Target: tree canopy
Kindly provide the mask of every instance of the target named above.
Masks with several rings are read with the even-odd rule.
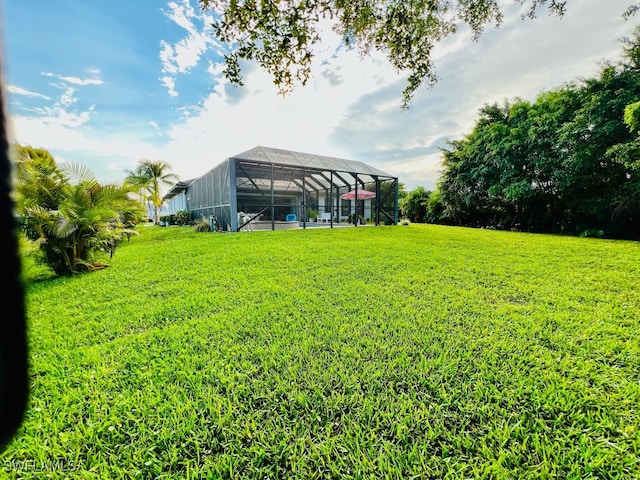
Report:
[[[200,9],[214,11],[214,35],[229,48],[225,54],[225,75],[233,84],[242,85],[241,60],[253,60],[270,73],[280,93],[287,94],[298,84],[304,85],[310,77],[314,48],[322,39],[322,26],[329,22],[333,30],[341,36],[346,46],[356,48],[364,55],[376,50],[385,54],[389,62],[397,71],[408,73],[407,84],[403,92],[403,108],[409,107],[413,95],[422,84],[433,85],[438,81],[432,58],[433,49],[439,42],[455,34],[465,25],[472,31],[474,40],[479,38],[487,26],[499,26],[503,19],[504,2],[497,0],[233,0],[199,0]],[[534,18],[543,10],[558,16],[565,15],[567,0],[513,0],[525,8],[523,17]],[[633,2],[621,15],[626,18],[634,14],[640,7]]]
[[[474,130],[462,139],[451,141],[443,151],[443,172],[439,185],[441,214],[440,221],[455,224],[547,232],[640,239],[640,145],[638,133],[638,99],[640,95],[640,70],[638,60],[627,55],[634,50],[625,49],[625,62],[603,66],[598,76],[541,93],[532,103],[518,99],[482,107]],[[636,30],[633,40],[640,45],[640,30]]]

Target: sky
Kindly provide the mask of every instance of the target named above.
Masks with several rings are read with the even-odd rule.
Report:
[[[222,46],[214,39],[211,28],[212,13],[200,11],[197,0],[4,0],[2,46],[5,87],[12,142],[46,149],[59,161],[76,161],[88,167],[102,183],[121,182],[141,159],[166,161],[183,181],[201,176],[223,160],[259,145],[362,161],[399,178],[409,191],[418,186],[435,189],[441,170],[441,148],[471,132],[482,106],[517,99],[534,101],[537,95],[569,82],[596,76],[604,61],[620,60],[621,39],[630,35],[640,18],[622,19],[622,14],[632,0],[569,0],[563,19],[541,11],[536,20],[520,19],[525,7],[505,0],[505,19],[499,29],[489,25],[479,40],[473,41],[465,29],[436,48],[433,58],[439,83],[418,90],[408,111],[400,107],[407,74],[394,71],[383,55],[375,52],[363,58],[357,52],[346,50],[328,28],[316,51],[311,81],[284,97],[278,94],[270,77],[255,64],[243,64],[244,87],[233,86],[222,76]]]

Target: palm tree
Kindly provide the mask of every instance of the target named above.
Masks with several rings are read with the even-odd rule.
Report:
[[[137,187],[139,192],[145,192],[149,195],[146,199],[152,203],[154,208],[154,223],[159,224],[159,210],[162,205],[161,185],[172,185],[179,181],[179,177],[175,174],[169,172],[172,168],[169,163],[162,161],[152,161],[143,159],[138,162],[136,169],[128,172],[126,183]]]
[[[22,217],[25,235],[40,247],[46,263],[59,275],[95,269],[107,265],[98,257],[99,252],[112,256],[118,244],[136,233],[133,226],[141,214],[138,204],[129,198],[130,189],[124,186],[99,184],[91,171],[82,165],[71,162],[58,166],[50,155],[33,155],[26,146],[17,160],[17,174],[16,203],[18,214]]]
[[[16,176],[14,180],[18,187],[17,194],[20,199],[20,206],[39,206],[46,209],[56,209],[60,202],[67,180],[64,174],[58,167],[54,159],[48,151],[20,145],[13,145],[14,172]]]
[[[141,206],[148,210],[147,207],[148,195],[146,191],[150,181],[143,173],[139,165],[135,170],[127,170],[127,176],[124,181],[125,185],[130,187],[132,192],[137,194]]]

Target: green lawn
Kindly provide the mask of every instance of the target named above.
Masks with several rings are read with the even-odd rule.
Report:
[[[550,236],[414,224],[410,226],[221,234],[195,232],[189,228],[143,227],[140,235],[118,249],[110,268],[77,277],[30,281],[27,290],[32,387],[31,402],[21,431],[0,459],[10,478],[77,478],[149,478],[362,479],[457,478],[536,479],[640,478],[640,243]]]

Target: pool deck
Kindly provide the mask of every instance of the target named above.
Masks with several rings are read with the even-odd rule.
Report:
[[[272,226],[277,230],[299,229],[310,228],[331,228],[331,222],[307,222],[305,223],[297,221],[274,221],[273,223],[269,220],[257,220],[252,222],[240,231],[257,231],[272,230]],[[355,227],[355,225],[350,223],[341,223],[333,222],[333,228],[348,228]],[[374,226],[374,223],[368,223],[363,225],[357,225],[360,227]]]

